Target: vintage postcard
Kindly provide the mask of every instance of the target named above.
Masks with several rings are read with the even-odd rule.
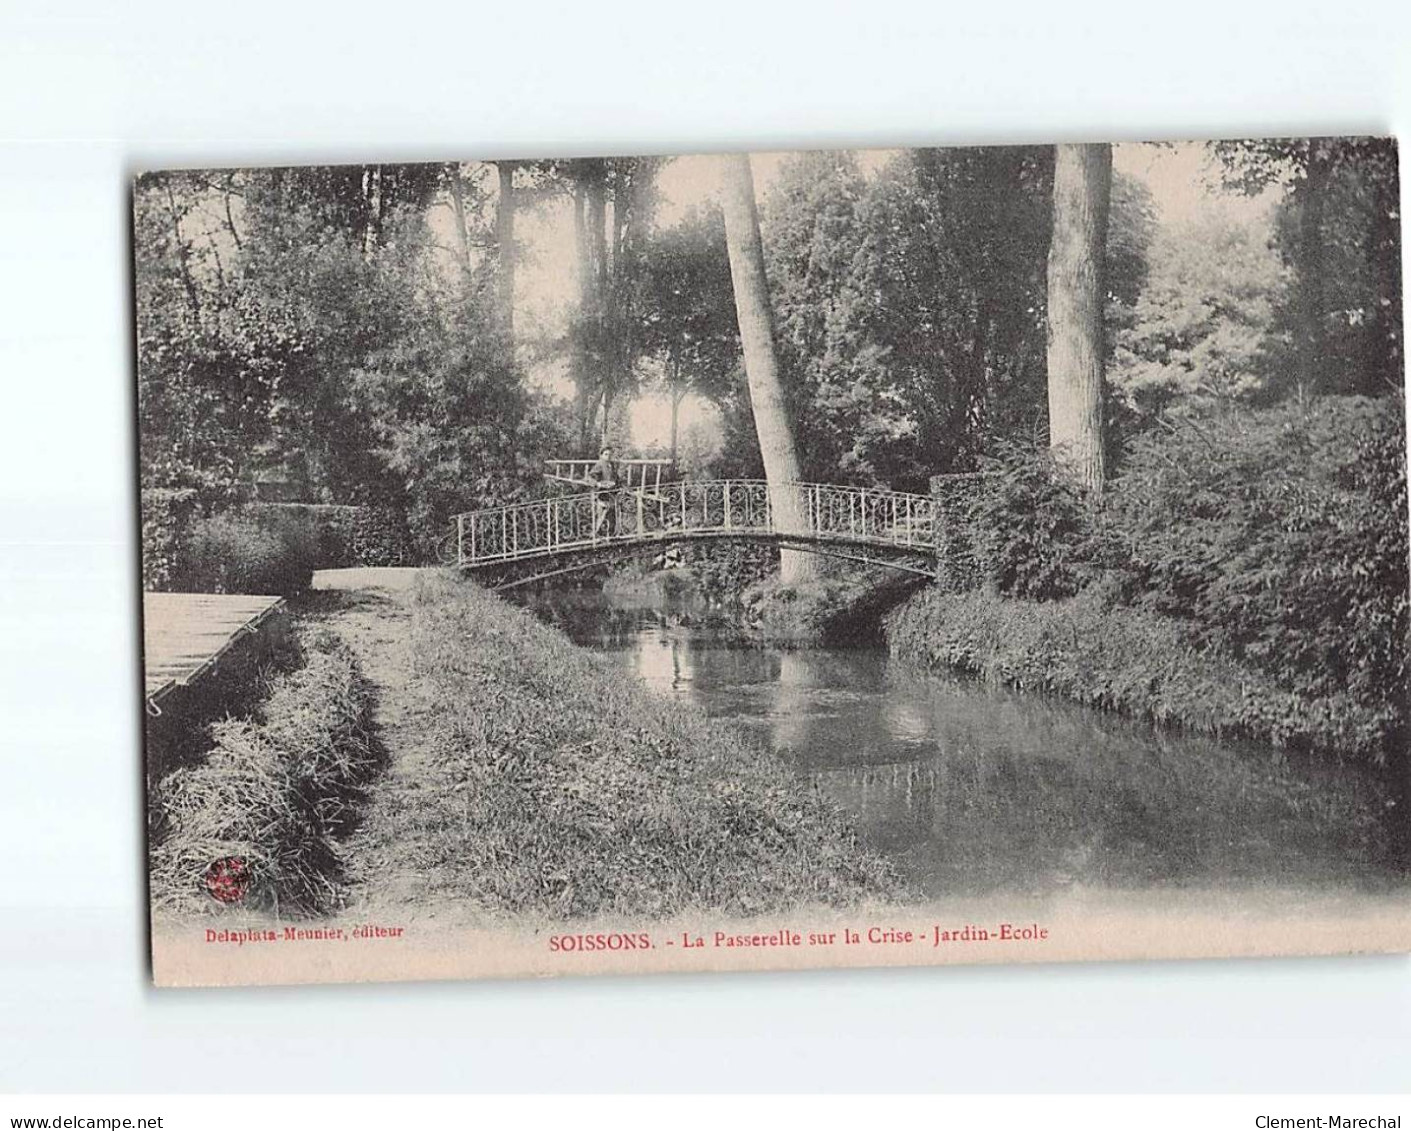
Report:
[[[1411,755],[1408,751],[1408,530],[1397,145],[1385,137],[1311,138],[170,170],[141,173],[131,195],[143,568],[145,743],[153,978],[167,986],[1403,951],[1411,948]]]

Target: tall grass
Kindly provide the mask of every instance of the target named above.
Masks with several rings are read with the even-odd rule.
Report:
[[[319,631],[303,641],[305,664],[274,679],[269,696],[251,717],[227,719],[212,726],[213,747],[200,764],[175,770],[160,782],[153,802],[159,813],[151,856],[151,881],[154,906],[183,914],[218,907],[206,889],[206,872],[216,860],[236,859],[249,880],[243,905],[294,914],[327,911],[339,901],[341,865],[336,840],[352,826],[361,796],[360,790],[377,769],[378,757],[371,733],[371,694],[346,648],[330,633]]]
[[[915,597],[888,617],[887,634],[893,653],[925,665],[957,668],[1021,690],[1049,693],[1102,709],[1211,735],[1248,738],[1352,759],[1383,760],[1377,756],[1397,730],[1398,716],[1394,708],[1367,706],[1344,692],[1314,696],[1283,689],[1268,675],[1223,657],[1201,653],[1170,618],[1134,609],[1106,607],[1098,595],[1086,593],[1063,601],[1036,602],[975,592],[954,595],[931,589]]]
[[[861,848],[837,809],[804,784],[768,751],[751,745],[737,732],[647,690],[539,622],[469,584],[438,576],[424,580],[415,597],[411,633],[416,666],[417,756],[400,788],[386,789],[368,822],[372,858],[398,859],[401,876],[383,878],[389,888],[417,891],[425,898],[463,900],[493,912],[540,913],[560,919],[608,914],[665,916],[690,907],[749,915],[805,901],[844,904],[895,891],[896,881],[884,861]]]
[[[318,554],[317,541],[310,525],[297,514],[272,508],[227,511],[193,523],[183,553],[184,561],[175,576],[175,589],[192,592],[297,595],[309,588]]]

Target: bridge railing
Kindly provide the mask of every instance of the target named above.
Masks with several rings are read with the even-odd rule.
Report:
[[[469,512],[455,517],[455,560],[462,568],[549,555],[609,544],[680,540],[694,537],[755,536],[930,549],[934,542],[934,505],[931,497],[871,488],[799,483],[772,488],[763,480],[677,481],[649,487],[583,493]]]

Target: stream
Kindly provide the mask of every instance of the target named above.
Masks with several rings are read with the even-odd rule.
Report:
[[[626,597],[568,588],[520,595],[521,602],[635,679],[736,726],[784,760],[849,813],[864,842],[891,859],[911,886],[924,895],[1007,893],[1044,895],[1066,888],[1143,889],[1173,887],[1268,888],[1362,885],[1385,874],[1377,863],[1376,793],[1365,777],[1313,763],[1280,759],[1268,748],[1161,730],[1073,704],[993,687],[966,677],[920,672],[876,649],[789,649],[753,643],[727,616],[693,599]]]

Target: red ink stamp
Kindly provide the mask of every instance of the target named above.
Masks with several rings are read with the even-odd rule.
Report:
[[[207,889],[211,896],[220,902],[229,904],[241,901],[247,892],[250,878],[248,865],[242,857],[225,857],[213,861],[205,873],[205,881]]]

